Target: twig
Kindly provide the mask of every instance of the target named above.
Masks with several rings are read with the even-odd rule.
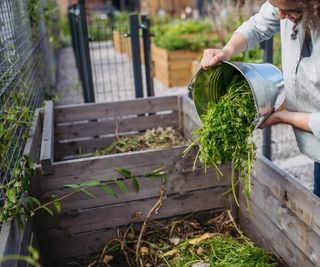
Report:
[[[227,210],[228,215],[233,225],[237,231],[240,236],[243,237],[243,234],[241,230],[240,230],[235,222],[230,210]]]
[[[155,204],[149,211],[145,219],[140,232],[136,247],[136,262],[139,266],[140,261],[139,260],[140,256],[139,255],[139,250],[140,250],[143,233],[144,233],[147,226],[147,223],[153,213],[158,211],[160,208],[161,207],[164,196],[165,190],[165,184],[162,184],[162,186],[160,190],[160,195],[158,200]]]

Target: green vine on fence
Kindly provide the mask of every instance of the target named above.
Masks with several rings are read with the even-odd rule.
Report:
[[[32,32],[32,36],[34,40],[37,40],[39,36],[39,30],[40,22],[39,9],[40,1],[38,0],[28,0],[27,3],[28,17],[29,15],[30,24]]]
[[[56,0],[48,0],[47,5],[44,9],[44,19],[48,36],[49,41],[53,47],[54,48],[58,48],[61,46],[61,42],[59,36],[58,23],[59,25],[59,9],[55,1]]]
[[[28,129],[31,125],[31,117],[32,113],[29,107],[24,104],[25,93],[23,89],[20,92],[12,91],[9,95],[7,102],[8,104],[5,106],[0,114],[0,153],[1,159],[0,166],[0,170],[6,169],[10,167],[9,165],[10,163],[9,161],[10,153],[8,153],[14,139],[14,135],[18,128],[23,128]],[[28,133],[26,130],[22,139],[25,140]]]
[[[10,174],[11,178],[9,182],[0,185],[0,190],[4,190],[5,194],[5,198],[3,206],[0,209],[0,221],[5,222],[11,218],[15,218],[21,227],[23,225],[27,222],[28,217],[32,215],[32,211],[34,207],[40,203],[37,199],[31,196],[27,195],[30,183],[30,178],[33,172],[33,164],[29,157],[23,156],[19,161],[16,168],[11,169]]]

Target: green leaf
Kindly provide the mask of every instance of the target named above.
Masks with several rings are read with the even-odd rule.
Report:
[[[101,189],[106,193],[111,196],[117,198],[117,194],[110,186],[106,185],[101,185]]]
[[[87,190],[86,189],[80,188],[79,191],[80,191],[95,199],[97,197],[95,195]]]
[[[35,203],[39,206],[41,206],[41,202],[36,198],[34,197],[30,197],[34,203]]]
[[[60,214],[61,210],[61,204],[60,200],[56,199],[53,203],[54,206],[58,214]]]
[[[132,180],[132,184],[136,192],[139,192],[140,188],[139,184],[136,178],[137,177],[132,177],[131,182]]]
[[[115,170],[120,174],[126,178],[128,178],[132,176],[132,173],[128,170],[124,168],[116,168]]]
[[[33,260],[38,261],[40,259],[40,255],[38,251],[30,245],[29,247],[28,245],[28,251],[30,252],[32,259],[35,259]]]
[[[80,187],[80,185],[78,184],[65,184],[64,187],[69,188],[75,189],[79,189]]]
[[[165,173],[162,177],[162,183],[165,184],[167,183],[167,176]]]
[[[155,177],[161,176],[165,174],[166,172],[166,166],[161,166],[161,167],[152,171],[148,176]]]
[[[80,187],[91,187],[98,186],[100,185],[100,181],[98,180],[89,180],[91,181],[87,181],[79,184]]]
[[[128,191],[127,187],[126,186],[123,181],[119,180],[115,180],[115,182],[122,193],[127,193]]]
[[[40,207],[42,208],[48,212],[51,216],[54,216],[53,212],[48,208],[45,206]]]

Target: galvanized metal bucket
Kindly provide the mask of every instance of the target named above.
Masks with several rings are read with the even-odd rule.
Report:
[[[209,83],[212,83],[212,78],[219,79],[220,86],[225,86],[226,89],[235,75],[242,75],[248,83],[252,92],[257,112],[254,123],[256,129],[278,106],[280,106],[284,100],[282,92],[283,86],[284,86],[282,72],[275,66],[268,63],[263,63],[259,64],[255,63],[233,63],[223,61],[219,67],[215,67],[211,69],[200,69],[191,81],[188,88],[192,93],[195,104],[199,117],[205,112],[209,102],[216,101],[217,97],[221,97],[225,92],[211,92],[216,89],[210,89]],[[219,70],[219,73],[214,73]]]

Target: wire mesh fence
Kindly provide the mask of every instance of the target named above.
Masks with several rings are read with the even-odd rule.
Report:
[[[46,26],[44,16],[44,8],[49,2],[45,0],[29,0],[25,1],[15,0],[2,0],[0,3],[0,176],[0,181],[2,185],[8,183],[12,176],[12,170],[17,166],[19,159],[22,155],[33,111],[41,105],[43,99],[50,91],[54,83],[55,71],[55,61],[53,51],[47,37]],[[0,206],[4,205],[5,195],[5,191],[0,189]]]

